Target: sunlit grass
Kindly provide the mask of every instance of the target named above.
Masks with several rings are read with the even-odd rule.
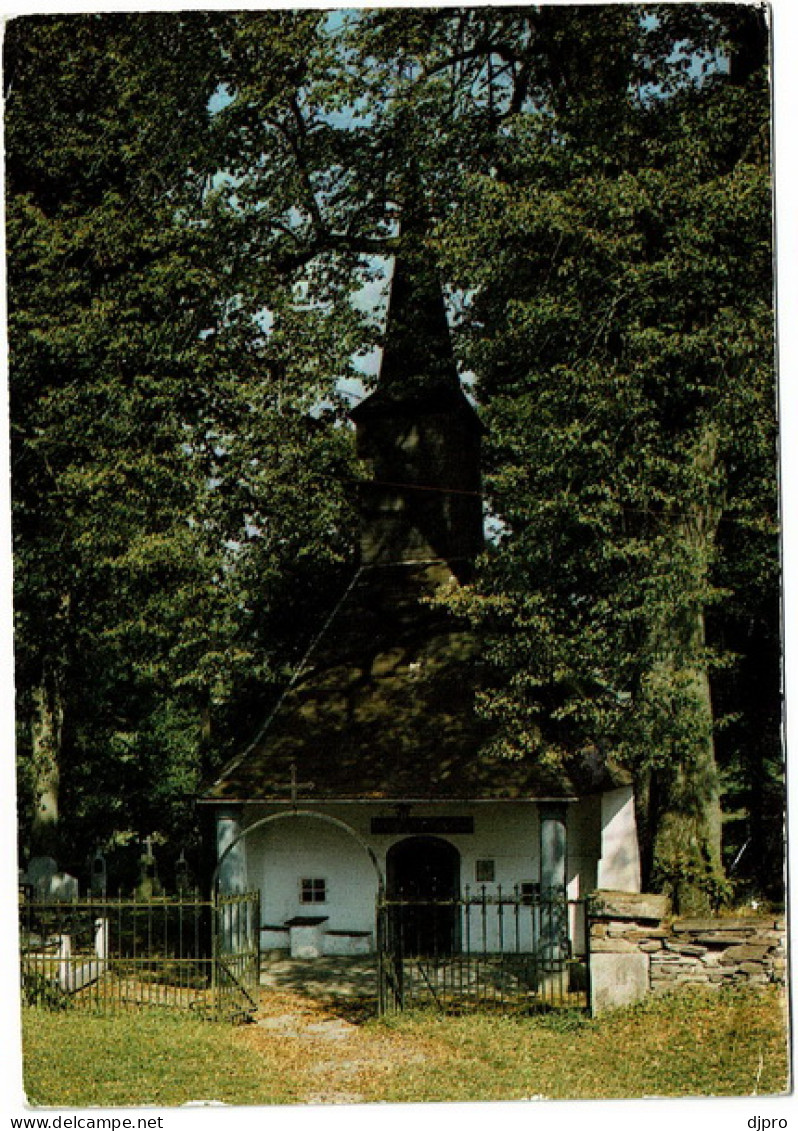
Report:
[[[273,1056],[265,1059],[242,1043],[240,1032],[231,1026],[204,1022],[176,1014],[135,1013],[112,1018],[89,1016],[78,1012],[52,1013],[27,1009],[23,1018],[24,1084],[29,1103],[63,1107],[154,1105],[170,1106],[199,1101],[239,1104],[279,1104],[301,1101],[296,1078],[284,1075],[278,1048]]]
[[[26,1011],[24,1019],[25,1085],[30,1103],[51,1106],[170,1106],[193,1101],[217,1101],[238,1105],[294,1104],[324,1099],[352,1102],[418,1102],[512,1100],[534,1096],[567,1099],[780,1094],[789,1087],[785,996],[775,991],[740,991],[697,992],[653,1000],[591,1020],[575,1013],[534,1018],[408,1014],[352,1026],[346,1040],[324,1041],[301,1032],[285,1034],[253,1025],[235,1028],[174,1015],[133,1014],[108,1020],[71,1012]]]

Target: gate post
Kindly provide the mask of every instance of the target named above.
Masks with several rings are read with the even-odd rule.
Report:
[[[383,1016],[390,1011],[402,1010],[404,1006],[403,985],[403,958],[399,933],[396,929],[396,922],[389,905],[384,887],[380,884],[377,897],[376,910],[376,936],[378,992],[378,1015]]]
[[[599,890],[588,896],[586,908],[587,920],[590,1010],[593,1017],[607,1010],[641,1000],[649,991],[650,956],[619,935],[618,927],[634,927],[638,922],[643,930],[657,930],[669,911],[669,901],[665,895]],[[610,926],[613,922],[616,926],[610,935]]]
[[[217,814],[216,827],[216,840],[218,868],[218,889],[226,894],[241,893],[246,890],[246,862],[239,809],[230,807]]]
[[[74,980],[72,963],[71,958],[71,936],[67,934],[60,934],[58,937],[59,942],[58,959],[58,983],[60,988],[67,992],[71,992],[74,987],[73,984]]]
[[[541,890],[540,943],[542,960],[546,963],[566,958],[568,929],[566,894],[566,856],[567,848],[566,805],[558,803],[543,803],[538,806],[540,825],[540,884]]]

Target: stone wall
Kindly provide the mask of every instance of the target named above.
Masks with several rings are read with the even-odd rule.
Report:
[[[588,918],[591,1006],[593,1014],[637,1000],[649,992],[662,993],[684,985],[704,986],[784,984],[787,976],[786,925],[783,917],[758,917],[687,919],[670,919],[666,897],[620,892],[598,891],[588,898]]]

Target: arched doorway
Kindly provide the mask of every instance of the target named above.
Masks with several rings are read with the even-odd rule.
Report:
[[[404,955],[443,956],[453,954],[457,948],[459,919],[456,901],[459,895],[460,873],[460,855],[457,849],[447,841],[435,836],[411,836],[393,845],[386,855],[387,895],[392,907],[392,930],[394,945]]]
[[[237,828],[227,837],[218,858],[211,882],[211,889],[214,897],[221,891],[228,890],[223,885],[226,863],[232,859],[244,840],[257,830],[274,823],[302,818],[310,818],[343,830],[359,844],[370,860],[377,878],[380,893],[384,890],[383,874],[373,850],[354,828],[338,818],[316,811],[294,809],[268,815],[257,820],[243,829]]]

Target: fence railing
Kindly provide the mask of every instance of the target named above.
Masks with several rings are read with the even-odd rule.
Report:
[[[93,899],[70,902],[42,902],[25,898],[20,902],[20,959],[23,999],[27,1004],[61,1008],[82,1008],[104,1013],[147,1006],[188,1009],[207,1017],[238,1017],[254,1010],[259,976],[259,902],[257,894],[248,893],[211,900],[187,896],[174,899]]]
[[[496,1008],[529,1011],[562,1007],[587,1008],[587,970],[584,902],[549,893],[528,895],[519,886],[505,891],[498,885],[491,890],[465,888],[463,895],[443,900],[388,898],[378,901],[377,924],[380,1013],[430,1004],[446,1012],[471,1008]]]

